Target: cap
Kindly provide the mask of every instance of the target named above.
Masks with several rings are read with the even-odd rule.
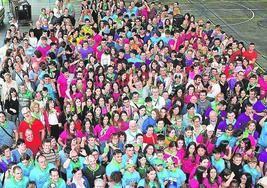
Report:
[[[210,125],[209,124],[206,128],[207,131],[214,131],[214,126]]]
[[[163,165],[164,162],[162,162],[164,161],[160,159],[156,159],[154,163],[155,166]]]
[[[132,167],[136,166],[137,165],[132,162],[130,162],[126,164],[126,169]]]

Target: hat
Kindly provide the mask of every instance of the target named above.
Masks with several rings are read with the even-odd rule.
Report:
[[[133,142],[133,146],[136,147],[137,146],[142,147],[142,144],[134,143]]]
[[[210,125],[209,124],[206,128],[207,131],[214,131],[214,126]]]
[[[156,159],[154,163],[155,166],[163,165],[164,162],[162,162],[164,161],[160,159]]]
[[[170,166],[174,164],[174,163],[169,161],[169,162],[166,163],[166,167],[168,168]]]
[[[126,169],[128,169],[128,168],[136,166],[137,165],[132,162],[130,162],[126,164]]]

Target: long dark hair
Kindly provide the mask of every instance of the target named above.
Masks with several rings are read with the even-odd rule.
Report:
[[[190,146],[194,145],[195,147],[195,151],[193,153],[192,158],[193,156],[193,161],[197,160],[196,159],[196,150],[197,152],[196,147],[196,143],[194,142],[190,142],[186,149],[185,157],[183,158],[188,159],[190,154],[189,150]]]
[[[219,151],[224,153],[225,155],[226,153],[227,151],[228,153],[227,148],[228,144],[229,146],[229,141],[225,140],[223,140],[219,145],[218,147]]]
[[[245,187],[247,188],[251,188],[252,186],[251,187],[252,183],[252,178],[251,174],[244,172],[241,174],[241,178],[244,174],[245,175],[247,179],[246,182]]]
[[[156,172],[155,168],[151,166],[148,167],[148,172],[145,177],[144,180],[145,178],[145,188],[149,188],[150,187],[149,184],[148,173],[152,171],[155,171]],[[156,181],[157,188],[160,188],[161,187],[157,176],[155,176],[155,183]]]
[[[204,131],[203,135],[202,133],[203,139],[203,144],[206,144],[209,138],[208,137],[207,131],[208,130]],[[215,133],[214,131],[213,134],[210,139],[211,141],[211,143],[215,143],[215,138],[216,140]]]
[[[200,183],[198,184],[202,184],[204,179],[203,175],[204,173],[207,169],[207,168],[202,166],[198,166],[195,173],[195,177],[196,177],[198,182]]]
[[[216,183],[218,185],[221,183],[217,181],[220,179],[218,179],[218,175],[217,171],[215,167],[212,167],[208,169],[208,173],[207,177],[210,185],[211,184],[212,185]],[[215,170],[217,175],[216,176],[213,182],[211,180],[210,174],[211,170],[215,169],[213,170]]]

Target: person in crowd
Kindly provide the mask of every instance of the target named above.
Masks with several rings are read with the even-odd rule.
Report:
[[[121,1],[79,1],[57,0],[55,4],[42,9],[39,18],[31,28],[23,34],[16,20],[12,20],[3,38],[5,44],[0,49],[0,91],[1,95],[0,114],[0,170],[3,174],[0,183],[0,187],[90,187],[150,188],[177,187],[237,187],[246,188],[266,185],[267,147],[266,135],[267,131],[267,96],[267,74],[258,69],[256,64],[258,55],[253,42],[248,45],[227,33],[222,25],[212,25],[210,21],[206,21],[183,11],[177,2],[148,2],[147,0]],[[183,13],[179,24],[176,16]]]
[[[49,175],[50,173],[50,178],[47,180],[43,186],[43,188],[56,187],[61,188],[65,188],[66,186],[66,185],[65,181],[61,178],[59,177],[59,173],[57,169],[56,168],[52,168],[51,170],[50,168]]]
[[[9,121],[6,119],[6,115],[5,114],[2,110],[0,113],[0,145],[6,145],[10,147],[13,146],[14,142],[16,142],[18,139],[18,131],[14,123],[15,122]]]
[[[49,173],[51,169],[55,168],[56,167],[52,164],[47,162],[46,157],[44,155],[40,155],[35,159],[37,160],[36,165],[32,170],[30,173],[29,179],[30,181],[34,181],[36,183],[37,187],[43,187],[46,182],[49,178]]]
[[[27,176],[23,175],[23,173],[21,167],[17,166],[16,166],[12,168],[13,172],[13,176],[8,179],[5,184],[5,187],[23,188],[26,188],[28,184],[29,180],[29,178]]]

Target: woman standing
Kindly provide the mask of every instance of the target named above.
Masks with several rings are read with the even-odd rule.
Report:
[[[18,95],[17,91],[13,88],[11,88],[10,91],[8,99],[6,99],[4,107],[7,111],[7,119],[10,121],[14,122],[16,126],[17,124],[18,126],[17,117],[18,119],[19,106]]]
[[[83,136],[83,133],[80,131],[75,129],[75,124],[72,120],[71,122],[66,124],[66,126],[64,126],[64,131],[59,135],[58,142],[63,148],[67,146],[67,141],[68,139],[77,138],[81,140]]]
[[[48,135],[50,135],[58,139],[60,133],[59,124],[59,118],[60,112],[59,108],[55,106],[55,102],[51,99],[49,101],[48,99],[46,106],[46,110],[44,114],[46,127],[48,128]]]

